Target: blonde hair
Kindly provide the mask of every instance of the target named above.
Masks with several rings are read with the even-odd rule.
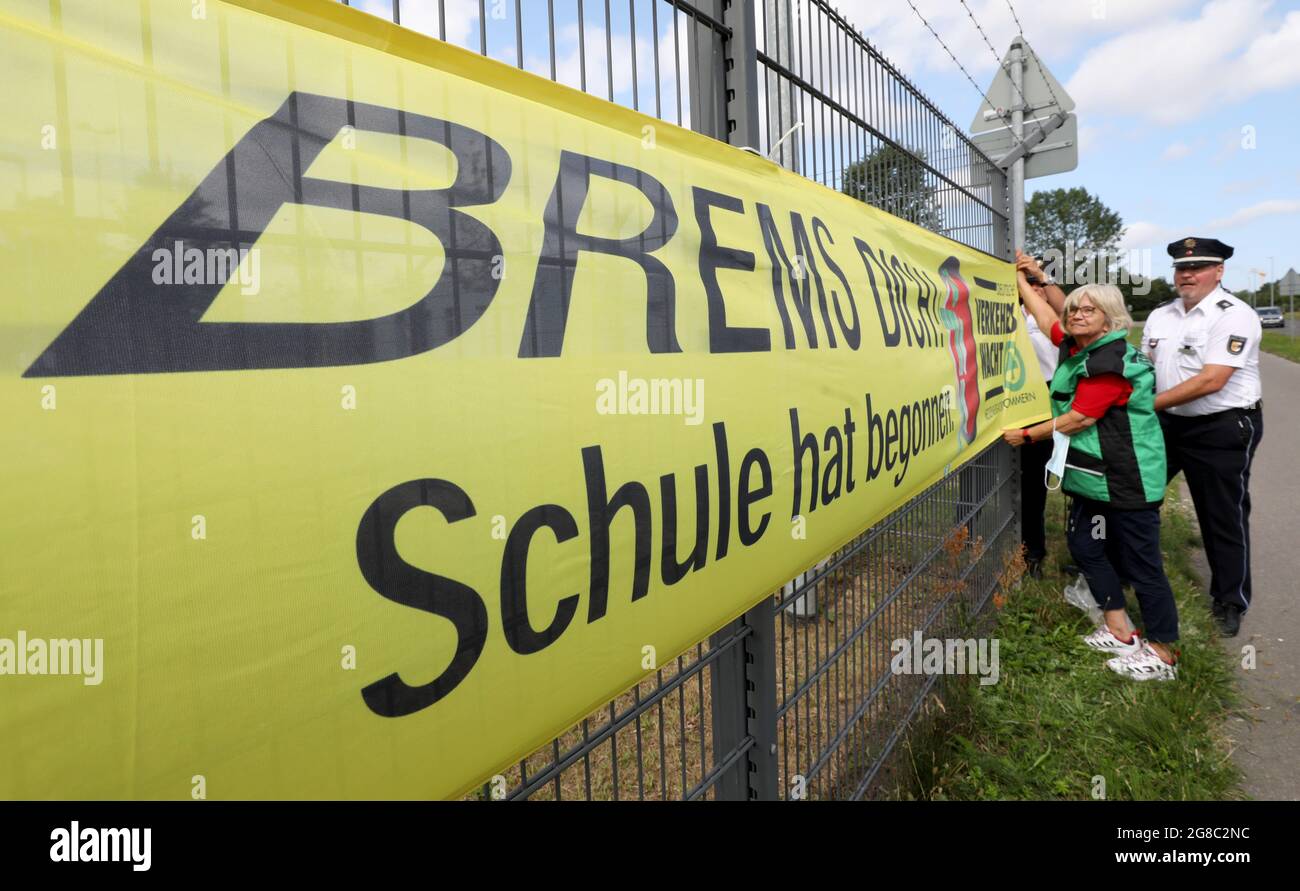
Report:
[[[1125,305],[1123,294],[1114,284],[1087,284],[1075,289],[1066,297],[1062,312],[1062,321],[1068,321],[1071,312],[1080,305],[1082,298],[1087,297],[1090,301],[1107,319],[1109,331],[1128,331],[1134,322]]]

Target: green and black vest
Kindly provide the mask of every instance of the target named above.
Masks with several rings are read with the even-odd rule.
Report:
[[[1062,487],[1065,492],[1125,509],[1159,507],[1166,487],[1166,459],[1162,430],[1154,410],[1155,374],[1151,360],[1126,341],[1124,331],[1108,333],[1070,357],[1067,351],[1074,341],[1069,337],[1062,343],[1059,364],[1051,382],[1051,400],[1054,417],[1069,412],[1080,379],[1107,373],[1120,373],[1134,388],[1126,405],[1113,405],[1095,424],[1071,436]]]

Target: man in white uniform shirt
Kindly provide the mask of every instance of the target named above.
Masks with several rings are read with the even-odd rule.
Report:
[[[1234,249],[1215,239],[1188,237],[1167,246],[1174,265],[1174,286],[1180,296],[1154,310],[1143,331],[1143,348],[1156,365],[1156,405],[1164,432],[1170,480],[1182,469],[1192,495],[1211,572],[1210,591],[1216,620],[1224,636],[1235,636],[1251,600],[1249,518],[1251,505],[1248,488],[1252,458],[1263,434],[1259,356],[1262,328],[1256,311],[1221,287],[1225,260],[1231,257]]]

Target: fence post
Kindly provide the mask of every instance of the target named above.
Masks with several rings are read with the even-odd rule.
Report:
[[[1008,176],[999,168],[993,167],[990,172],[990,203],[1002,210],[1002,215],[994,215],[992,221],[993,236],[991,254],[1007,260],[1014,260],[1014,250],[1019,246],[1011,244],[1011,225],[1008,186]]]
[[[736,767],[720,778],[715,788],[718,798],[736,800],[773,800],[779,797],[776,740],[776,624],[772,596],[768,596],[712,639],[714,643],[747,626],[750,630],[738,646],[732,646],[712,668],[712,711],[714,758],[720,758],[749,738],[753,742]],[[711,0],[697,4],[731,29],[731,38],[725,42],[723,63],[726,131],[723,138],[734,145],[759,147],[756,23],[754,5],[746,0]]]
[[[690,108],[690,129],[721,141],[727,140],[727,115],[724,79],[726,40],[711,27],[707,28],[707,38],[701,36],[706,30],[698,21],[691,19],[687,49],[684,55],[687,71]],[[695,6],[715,21],[722,22],[721,0],[697,0]]]
[[[1009,475],[1010,485],[1006,487],[1010,503],[1009,507],[1015,518],[1011,528],[1011,556],[1021,547],[1023,541],[1022,480],[1021,464],[1022,458],[1021,451],[1004,444],[1003,448],[1007,454],[1004,464]]]

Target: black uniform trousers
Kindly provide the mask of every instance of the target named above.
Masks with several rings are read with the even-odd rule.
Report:
[[[1028,443],[1020,448],[1021,472],[1021,496],[1022,540],[1028,560],[1040,560],[1046,556],[1044,515],[1047,493],[1044,481],[1044,472],[1053,450],[1053,443],[1050,438],[1039,442]]]
[[[1254,455],[1263,434],[1262,411],[1258,407],[1251,409],[1233,409],[1202,416],[1186,417],[1160,413],[1165,440],[1169,481],[1182,470],[1193,500],[1211,573],[1209,592],[1213,600],[1247,609],[1251,601],[1249,517],[1251,509],[1249,490],[1250,471]]]

